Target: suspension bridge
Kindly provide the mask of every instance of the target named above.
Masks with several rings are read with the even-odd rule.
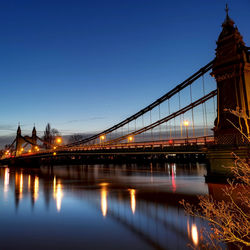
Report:
[[[222,30],[217,41],[216,57],[185,80],[153,102],[128,118],[101,132],[78,141],[64,145],[56,145],[37,136],[34,128],[31,136],[22,136],[20,125],[18,128],[16,137],[4,154],[1,161],[5,164],[32,159],[54,159],[73,160],[114,159],[121,157],[148,158],[159,157],[166,158],[181,155],[185,157],[204,155],[209,154],[209,147],[214,152],[223,147],[230,151],[234,147],[242,147],[248,151],[249,140],[250,77],[250,47],[246,46],[240,33],[226,10],[226,18],[222,25]]]

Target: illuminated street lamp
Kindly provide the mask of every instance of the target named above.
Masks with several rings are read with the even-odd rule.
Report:
[[[104,142],[105,138],[106,138],[105,135],[101,135],[100,138],[100,143]]]
[[[186,132],[187,138],[188,140],[188,131],[189,121],[187,120],[186,119],[183,123],[183,124],[186,128]]]
[[[56,139],[56,143],[59,144],[63,143],[62,142],[62,138],[61,137],[57,137]]]
[[[133,136],[130,136],[126,139],[128,139],[128,142],[133,142],[134,138]]]

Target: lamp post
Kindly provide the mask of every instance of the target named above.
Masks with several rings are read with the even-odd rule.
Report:
[[[63,143],[62,142],[62,138],[61,137],[57,137],[56,139],[56,143],[59,144]]]
[[[188,131],[189,121],[187,120],[186,119],[183,123],[183,124],[186,128],[186,134],[188,140]]]
[[[106,138],[105,135],[102,135],[98,138],[100,139],[100,143],[104,142],[105,138]]]
[[[134,138],[133,136],[130,136],[126,139],[128,139],[128,142],[133,142]]]

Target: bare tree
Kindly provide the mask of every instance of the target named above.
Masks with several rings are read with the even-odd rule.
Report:
[[[199,247],[202,249],[210,249],[216,246],[216,250],[220,248],[216,243],[218,241],[232,244],[241,249],[248,247],[250,247],[250,166],[249,159],[240,159],[236,154],[232,153],[235,159],[235,164],[231,167],[231,171],[235,178],[233,181],[228,180],[228,187],[223,189],[224,195],[224,199],[220,201],[214,200],[213,197],[208,195],[204,196],[198,196],[199,200],[198,206],[195,206],[183,200],[180,203],[184,206],[185,212],[192,216],[199,217],[208,221],[211,228],[211,232],[209,232],[203,228],[202,231],[203,236]],[[243,131],[236,127],[244,136],[249,143],[250,143],[249,135],[244,134]],[[239,113],[235,112],[229,111],[239,117],[243,116]],[[244,117],[245,120],[249,120],[249,117]]]
[[[77,142],[83,139],[85,137],[83,135],[79,134],[74,134],[70,136],[69,141],[71,143]]]
[[[46,126],[44,133],[43,139],[44,143],[44,147],[47,149],[51,148],[54,143],[56,137],[59,136],[60,136],[60,134],[58,130],[54,128],[51,128],[50,124],[49,122]]]

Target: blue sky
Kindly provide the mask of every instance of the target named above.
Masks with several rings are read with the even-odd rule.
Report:
[[[229,2],[230,16],[237,25],[247,46],[250,46],[250,34],[249,30],[250,18],[250,0],[244,0],[188,0],[165,1],[151,0],[96,0],[86,1],[24,0],[12,1],[0,1],[0,20],[1,24],[0,35],[0,79],[1,87],[0,136],[8,136],[14,134],[19,121],[25,133],[31,132],[34,122],[38,131],[43,131],[48,122],[64,134],[99,131],[108,127],[131,115],[150,103],[171,89],[201,67],[213,59],[216,46],[216,41],[221,30],[221,25],[225,17],[225,3]]]

